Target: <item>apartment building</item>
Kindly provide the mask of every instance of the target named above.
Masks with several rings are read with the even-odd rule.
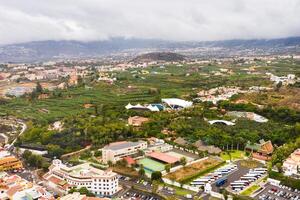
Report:
[[[99,196],[110,196],[114,194],[118,191],[118,181],[117,174],[111,171],[104,171],[93,167],[88,163],[86,163],[71,167],[66,166],[68,165],[63,164],[61,160],[55,159],[52,164],[49,168],[49,172],[44,175],[44,179],[48,180],[52,186],[56,187],[61,188],[60,185],[64,182],[68,183],[64,185],[67,185],[79,188],[85,187],[91,192]],[[69,187],[65,187],[66,191]]]
[[[5,171],[19,169],[23,168],[22,162],[20,160],[13,156],[7,156],[9,157],[4,157],[0,158],[0,171]]]
[[[123,142],[119,142],[111,143],[103,148],[102,151],[102,158],[104,163],[108,163],[110,160],[113,164],[114,163],[124,157],[138,153],[139,150],[143,150],[147,148],[147,142],[143,141],[132,142],[122,141]]]
[[[283,162],[283,166],[282,167],[284,172],[287,176],[300,174],[300,148],[298,149],[297,149]]]

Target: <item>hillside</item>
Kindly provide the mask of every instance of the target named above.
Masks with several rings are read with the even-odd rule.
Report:
[[[5,45],[0,46],[0,62],[24,62],[41,61],[62,58],[84,58],[95,57],[112,54],[113,53],[121,53],[127,51],[136,54],[150,50],[155,51],[163,51],[167,52],[177,51],[192,52],[196,49],[201,48],[197,56],[204,57],[209,55],[220,56],[227,56],[237,52],[245,52],[272,53],[300,52],[300,37],[289,37],[291,38],[273,39],[267,40],[263,39],[249,40],[227,40],[223,41],[191,42],[180,42],[149,39],[140,39],[134,38],[130,39],[120,38],[112,38],[108,40],[84,42],[68,40],[56,41],[39,41],[24,43]],[[217,51],[217,49],[221,49],[223,51]]]
[[[169,52],[153,52],[151,53],[143,54],[139,56],[137,56],[134,60],[133,58],[133,62],[141,63],[142,62],[160,61],[171,62],[175,62],[182,61],[186,60],[186,57],[180,54]]]

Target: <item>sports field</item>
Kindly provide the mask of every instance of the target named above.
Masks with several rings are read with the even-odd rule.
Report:
[[[151,174],[152,172],[157,171],[163,171],[165,169],[165,165],[161,163],[156,161],[149,158],[144,158],[140,160],[139,159],[138,163],[143,165],[146,172],[147,173]]]

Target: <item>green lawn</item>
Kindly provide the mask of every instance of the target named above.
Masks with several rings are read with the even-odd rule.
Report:
[[[226,161],[226,160],[230,160],[230,156],[231,158],[231,160],[235,160],[244,158],[245,154],[244,151],[236,150],[233,151],[226,152],[222,152],[221,154],[221,158]]]
[[[249,196],[250,195],[258,189],[261,187],[257,185],[254,185],[250,187],[241,193],[242,195]]]

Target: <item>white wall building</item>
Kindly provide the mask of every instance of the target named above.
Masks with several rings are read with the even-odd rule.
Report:
[[[290,155],[290,157],[285,160],[282,167],[285,174],[285,175],[289,176],[295,174],[300,174],[300,148],[296,150]]]
[[[139,150],[143,150],[147,148],[147,142],[143,141],[132,142],[122,141],[123,142],[119,142],[111,143],[103,148],[102,151],[102,158],[104,163],[108,163],[108,161],[112,161],[110,162],[114,163],[119,160],[126,156],[132,155],[138,153]]]
[[[118,191],[118,181],[117,174],[111,171],[104,171],[93,167],[86,163],[71,167],[64,165],[61,160],[55,159],[52,164],[49,168],[49,172],[45,177],[51,178],[51,176],[55,176],[55,177],[66,181],[69,185],[74,186],[78,188],[85,187],[90,191],[96,195],[101,196],[110,196],[114,194]]]

